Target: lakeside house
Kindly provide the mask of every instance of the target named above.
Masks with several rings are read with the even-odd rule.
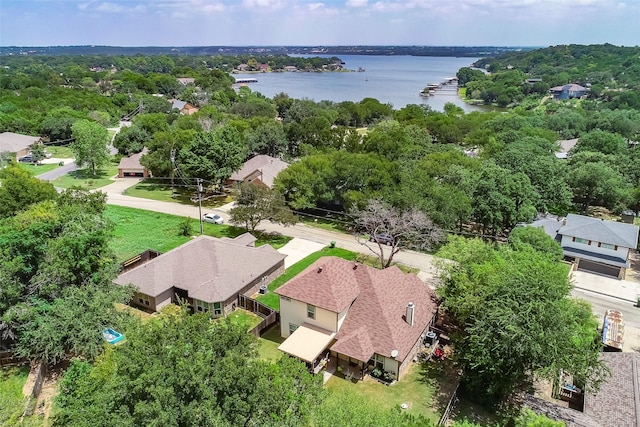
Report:
[[[580,85],[571,83],[561,86],[554,87],[549,90],[554,99],[563,100],[574,98],[580,98],[586,95],[588,89]]]

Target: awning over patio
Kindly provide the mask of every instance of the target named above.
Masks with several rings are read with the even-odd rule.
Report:
[[[311,363],[326,349],[335,336],[335,333],[303,322],[278,348],[278,349],[290,355],[298,358],[306,362]]]

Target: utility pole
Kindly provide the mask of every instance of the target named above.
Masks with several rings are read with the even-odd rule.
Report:
[[[203,222],[202,217],[201,200],[203,189],[202,184],[203,180],[201,178],[197,178],[197,189],[198,193],[199,213],[200,234],[201,236],[203,233]]]

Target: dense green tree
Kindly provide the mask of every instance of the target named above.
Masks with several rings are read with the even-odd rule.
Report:
[[[117,328],[124,325],[127,311],[120,311],[115,308],[115,303],[128,303],[133,293],[133,288],[114,286],[109,283],[80,287],[67,287],[62,290],[60,297],[50,301],[34,299],[23,305],[18,311],[19,337],[17,353],[32,360],[42,360],[52,365],[71,356],[77,356],[87,360],[93,360],[104,351],[105,344],[102,334],[103,329],[108,327]]]
[[[226,125],[207,132],[197,133],[192,141],[186,143],[181,149],[178,156],[178,162],[183,172],[190,177],[204,179],[210,181],[217,186],[221,186],[226,179],[230,177],[233,172],[239,169],[246,156],[245,146],[242,139],[242,135],[232,126]]]
[[[622,136],[601,130],[594,130],[581,136],[580,137],[577,144],[572,150],[573,153],[584,152],[599,152],[605,154],[610,154],[617,155],[624,154],[627,150],[627,144]]]
[[[150,134],[142,128],[136,125],[132,125],[131,127],[123,127],[118,134],[116,134],[112,143],[115,148],[118,149],[119,155],[128,156],[132,154],[141,152],[151,138]]]
[[[305,425],[310,417],[313,406],[321,403],[323,394],[321,376],[311,376],[304,365],[295,359],[284,357],[275,364],[258,359],[254,339],[243,327],[231,325],[228,321],[211,322],[206,315],[188,315],[184,311],[178,314],[164,313],[148,322],[135,324],[127,331],[127,344],[114,348],[99,359],[93,368],[82,361],[74,362],[62,382],[63,391],[58,402],[60,409],[55,415],[54,426],[181,426],[204,425],[231,426],[290,426]],[[115,416],[104,417],[105,412]]]
[[[585,384],[591,389],[596,389],[606,370],[600,358],[601,346],[597,337],[597,323],[588,304],[570,297],[571,288],[565,267],[553,255],[537,251],[529,245],[521,245],[516,250],[506,246],[494,249],[478,240],[467,241],[459,237],[450,237],[450,243],[439,252],[440,256],[457,261],[443,266],[443,283],[438,291],[443,300],[443,306],[461,328],[461,333],[454,338],[456,348],[455,361],[463,371],[463,385],[482,401],[496,403],[529,386],[534,378],[556,378],[560,370],[571,373],[576,381]]]
[[[29,208],[32,204],[47,200],[55,199],[57,194],[54,187],[50,183],[42,181],[37,178],[33,177],[26,171],[14,164],[4,169],[0,170],[0,218],[4,218],[12,216],[18,212]]]
[[[278,122],[271,120],[260,125],[253,130],[248,132],[246,136],[247,142],[248,154],[263,154],[278,158],[284,157],[287,153],[287,139],[282,125]]]
[[[573,192],[575,202],[580,204],[582,213],[587,213],[590,206],[596,203],[609,208],[613,208],[623,203],[628,185],[621,174],[604,162],[581,162],[582,157],[573,157],[568,176],[568,182]]]
[[[107,129],[103,126],[88,120],[79,120],[74,123],[72,127],[72,134],[75,140],[69,145],[75,156],[76,164],[81,167],[86,166],[90,168],[91,172],[95,175],[97,169],[106,164],[109,160],[109,152],[107,146],[109,139],[109,135]]]
[[[520,249],[523,245],[529,245],[538,251],[548,253],[554,256],[559,262],[563,257],[563,250],[559,243],[549,236],[542,227],[524,226],[514,228],[509,235],[508,241],[516,250]]]

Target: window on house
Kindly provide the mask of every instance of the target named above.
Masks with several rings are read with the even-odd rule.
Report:
[[[316,307],[312,305],[307,304],[307,317],[311,319],[315,319],[315,311]]]
[[[587,245],[591,242],[587,239],[579,238],[575,238],[575,242],[582,244],[587,244]]]
[[[210,311],[210,303],[205,302],[200,300],[195,300],[196,304],[195,303],[197,312],[205,313]]]
[[[289,334],[292,334],[298,327],[298,325],[291,323],[289,323]]]
[[[374,354],[370,361],[367,364],[372,365],[377,369],[383,370],[384,368],[384,357],[378,354]]]
[[[617,250],[617,246],[612,244],[600,243],[600,247],[604,248],[605,249],[613,250]]]
[[[222,315],[223,309],[222,311],[222,306],[221,302],[217,302],[213,303],[213,312],[215,316],[219,316]]]
[[[139,305],[150,306],[150,300],[148,296],[144,295],[139,295],[138,298]]]

